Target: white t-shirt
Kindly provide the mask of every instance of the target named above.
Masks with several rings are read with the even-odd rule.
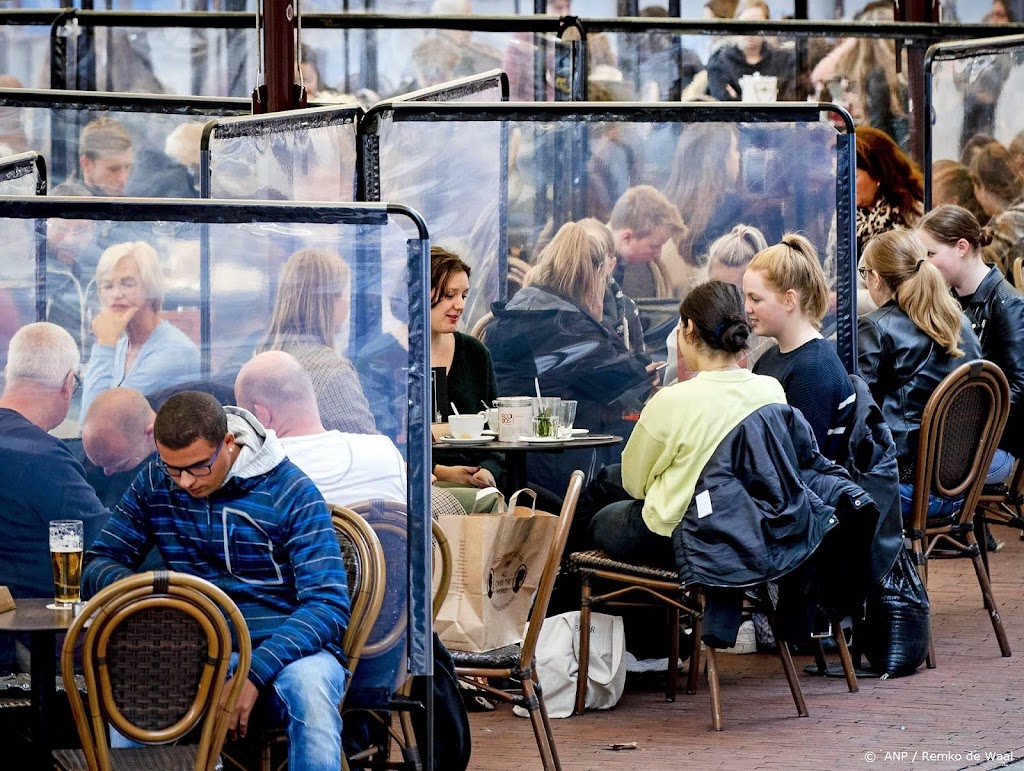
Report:
[[[316,485],[327,502],[344,506],[365,500],[378,499],[406,502],[406,465],[396,446],[388,436],[346,433],[332,430],[320,434],[279,438],[287,455]]]

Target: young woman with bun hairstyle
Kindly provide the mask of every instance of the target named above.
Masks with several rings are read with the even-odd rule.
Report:
[[[688,367],[697,373],[693,378],[661,390],[648,401],[622,454],[621,485],[633,499],[611,503],[597,512],[590,524],[591,537],[596,545],[615,558],[647,564],[675,566],[671,535],[687,509],[706,463],[730,431],[751,413],[768,404],[786,404],[783,388],[776,379],[753,374],[739,364],[751,334],[739,288],[723,281],[709,281],[694,288],[680,306],[679,347]]]
[[[754,365],[754,373],[774,377],[783,385],[789,404],[800,410],[811,426],[820,449],[826,457],[835,458],[836,454],[828,429],[835,425],[845,425],[853,407],[853,387],[832,342],[824,339],[820,331],[821,323],[828,309],[828,286],[814,246],[803,236],[791,233],[784,236],[781,242],[758,253],[749,264],[743,279],[746,311],[753,329],[758,335],[775,338],[777,343],[762,354]]]
[[[1011,408],[1009,420],[1000,445],[1002,453],[998,453],[990,470],[990,483],[1002,480],[993,478],[993,474],[1008,473],[1013,460],[1005,458],[1006,453],[1019,457],[1024,445],[1021,420],[1024,413],[1024,299],[1016,289],[1006,281],[998,267],[985,264],[982,250],[991,242],[992,234],[987,228],[983,229],[970,211],[959,206],[947,204],[935,208],[918,223],[916,232],[925,246],[929,262],[936,267],[951,290],[978,338],[983,357],[999,365],[1010,384]]]
[[[913,231],[891,231],[875,236],[865,247],[860,270],[877,309],[861,317],[858,323],[859,369],[892,432],[897,450],[904,515],[909,513],[914,468],[921,420],[926,403],[941,381],[961,363],[981,357],[981,348],[970,324],[951,295],[938,269],[928,261],[926,247]],[[939,504],[949,503],[937,498],[929,510],[930,516],[949,512]]]

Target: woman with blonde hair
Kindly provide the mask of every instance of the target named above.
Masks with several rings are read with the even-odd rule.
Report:
[[[607,250],[600,239],[591,238],[584,224],[569,222],[561,226],[525,277],[523,286],[506,305],[496,304],[486,339],[493,361],[501,395],[533,395],[536,380],[543,394],[578,401],[576,424],[592,431],[628,436],[633,424],[623,416],[636,414],[653,389],[650,374],[615,334],[602,323],[604,295],[608,284]],[[572,460],[567,463],[544,463],[537,481],[547,489],[564,489]],[[598,458],[605,463],[617,461],[619,451],[611,448]],[[535,479],[531,466],[530,479]]]
[[[256,351],[281,350],[294,356],[312,378],[322,422],[326,429],[350,433],[377,433],[375,423],[354,368],[349,360],[335,348],[335,337],[347,319],[349,307],[349,268],[338,253],[318,248],[304,248],[292,254],[283,266],[269,328]]]
[[[83,418],[93,399],[102,391],[120,386],[133,388],[146,395],[169,386],[194,380],[199,377],[200,363],[198,348],[186,335],[161,316],[164,294],[164,280],[156,251],[150,244],[139,241],[116,244],[102,252],[96,271],[96,285],[102,309],[92,320],[92,329],[95,340],[85,372],[81,414]]]
[[[803,236],[791,233],[784,236],[781,242],[758,253],[749,264],[743,278],[746,311],[754,331],[763,336],[775,338],[776,344],[763,353],[752,368],[755,373],[774,377],[783,385],[789,404],[800,410],[811,426],[823,454],[831,458],[838,457],[829,430],[832,426],[845,425],[852,412],[853,387],[832,342],[824,339],[820,331],[822,321],[829,307],[828,285],[814,246]]]
[[[860,271],[877,309],[861,317],[858,325],[859,369],[892,432],[897,450],[904,515],[909,514],[918,437],[925,404],[941,381],[961,363],[982,357],[979,342],[968,321],[951,295],[939,270],[928,261],[926,247],[914,232],[900,230],[878,234],[865,247]],[[955,509],[951,502],[936,498],[929,510],[930,515],[943,514]]]
[[[1006,281],[998,267],[987,265],[983,258],[983,250],[993,236],[987,228],[982,228],[972,213],[962,207],[946,204],[935,208],[919,221],[916,232],[927,249],[927,258],[939,271],[978,337],[982,355],[1001,368],[1009,383],[1011,399],[1010,416],[987,480],[989,484],[1001,481],[1008,475],[1012,459],[1007,457],[1007,452],[1019,458],[1024,447],[1024,433],[1021,429],[1024,416],[1024,297]]]

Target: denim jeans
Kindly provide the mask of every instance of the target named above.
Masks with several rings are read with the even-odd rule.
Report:
[[[349,673],[330,652],[321,651],[313,655],[299,659],[286,666],[261,694],[266,700],[265,708],[274,723],[285,726],[288,738],[288,766],[291,771],[337,771],[341,766],[342,740],[342,718],[339,710]]]
[[[1002,449],[997,449],[989,468],[985,481],[986,485],[996,484],[1006,481],[1009,477],[1015,461],[1014,457]],[[946,517],[958,511],[963,499],[949,499],[930,494],[927,515],[928,519]],[[913,485],[900,483],[900,490],[901,509],[905,520],[910,516],[914,489]]]
[[[596,513],[590,523],[590,533],[594,544],[613,558],[634,564],[648,565],[661,568],[676,569],[675,556],[671,538],[651,532],[642,516],[644,500],[630,500],[610,503]]]
[[[284,667],[268,688],[262,690],[253,712],[260,711],[271,725],[284,726],[288,740],[288,768],[294,771],[337,771],[341,766],[342,742],[341,738],[342,722],[339,708],[345,689],[348,673],[333,655],[324,650],[312,655],[299,659]],[[111,727],[110,734],[111,746],[115,748],[139,747]],[[229,670],[233,672],[237,664],[237,653],[232,655]]]

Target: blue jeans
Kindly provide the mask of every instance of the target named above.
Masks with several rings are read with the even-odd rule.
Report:
[[[1007,480],[1011,474],[1015,460],[1013,456],[1001,449],[997,449],[989,468],[985,481],[986,485],[998,484]],[[927,514],[927,519],[946,517],[956,513],[963,502],[963,498],[955,499],[944,498],[936,495],[930,495]],[[910,516],[914,489],[913,485],[900,483],[900,497],[902,513],[905,519]]]
[[[286,665],[268,687],[262,690],[255,709],[265,714],[272,725],[279,725],[285,728],[288,740],[288,767],[293,771],[338,771],[341,767],[342,739],[342,721],[339,707],[345,690],[348,673],[333,655],[324,650]],[[118,748],[141,746],[110,728],[111,747]],[[237,653],[232,655],[229,669],[233,672],[237,663]]]
[[[273,722],[285,726],[288,739],[288,766],[291,771],[336,771],[341,767],[342,745],[342,718],[339,710],[349,673],[330,652],[321,651],[313,655],[295,661],[285,667],[261,694],[266,700],[265,708]]]

